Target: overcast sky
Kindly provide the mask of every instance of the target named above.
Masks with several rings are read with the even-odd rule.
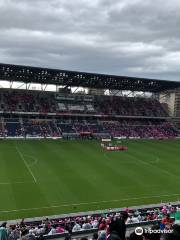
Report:
[[[152,78],[180,80],[180,0],[0,0],[0,62],[4,63],[21,64],[62,69],[103,73],[132,76],[140,76]]]

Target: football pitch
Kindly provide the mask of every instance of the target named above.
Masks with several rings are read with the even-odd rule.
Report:
[[[149,140],[129,140],[123,141],[124,145],[128,146],[128,151],[120,152],[107,152],[103,151],[98,141],[91,141],[37,140],[2,140],[0,143],[0,220],[16,219],[30,217],[54,215],[65,213],[88,211],[131,206],[172,201],[177,201],[180,197],[180,140],[165,140],[161,141]]]

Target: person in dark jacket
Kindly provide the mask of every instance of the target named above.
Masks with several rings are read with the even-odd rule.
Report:
[[[115,219],[111,221],[109,228],[110,232],[109,238],[107,238],[111,240],[114,239],[121,240],[125,240],[126,238],[125,239],[126,233],[126,224],[125,224],[128,217],[128,213],[127,212],[123,212],[120,217]]]

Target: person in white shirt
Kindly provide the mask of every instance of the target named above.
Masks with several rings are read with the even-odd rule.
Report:
[[[177,212],[180,212],[180,207],[177,206],[176,209]]]
[[[91,224],[87,222],[88,223],[84,223],[82,226],[83,231],[84,230],[88,230],[92,228]]]
[[[53,227],[52,227],[49,233],[48,234],[48,235],[52,235],[56,234],[56,229]]]
[[[98,228],[98,220],[95,219],[92,223],[91,223],[93,228]]]
[[[72,232],[81,231],[82,230],[80,225],[77,223],[75,223],[74,228],[73,226]]]

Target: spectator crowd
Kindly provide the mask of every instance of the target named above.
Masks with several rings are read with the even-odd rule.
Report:
[[[168,115],[162,106],[157,100],[150,98],[124,97],[110,96],[105,95],[101,96],[80,96],[75,94],[61,96],[61,98],[57,98],[56,94],[52,92],[38,91],[13,90],[1,89],[0,94],[0,110],[1,114],[0,129],[0,137],[37,137],[46,138],[51,137],[80,138],[86,138],[90,139],[95,138],[109,137],[138,138],[174,138],[178,136],[178,132],[174,125],[164,120]]]
[[[118,137],[125,138],[162,139],[172,139],[178,137],[178,130],[174,127],[172,123],[166,121],[160,120],[136,120],[128,119],[130,120],[108,121],[96,121],[98,120],[92,122],[88,120],[76,120],[68,119],[29,119],[17,118],[15,119],[9,118],[3,120],[0,125],[0,137],[34,137],[49,138],[61,136],[64,137],[66,136],[78,138],[90,138],[88,139],[97,138],[102,138],[106,137],[111,138]]]
[[[16,90],[1,90],[0,95],[0,111],[5,112],[29,112],[50,113],[61,113],[65,114],[69,113],[94,114],[109,115],[132,116],[158,117],[167,117],[168,115],[162,106],[159,101],[149,98],[123,97],[109,96],[93,96],[93,100],[89,102],[84,98],[79,99],[74,96],[65,97],[61,99],[57,99],[55,93],[47,92]]]
[[[20,239],[27,240],[31,239],[32,240],[37,238],[39,239],[43,239],[45,234],[50,236],[58,234],[62,234],[66,233],[69,238],[72,233],[82,232],[89,230],[95,229],[98,231],[90,239],[103,240],[123,240],[128,239],[133,240],[137,239],[148,240],[180,240],[180,225],[175,224],[174,218],[170,216],[180,211],[180,207],[177,205],[166,204],[157,208],[129,209],[127,208],[120,212],[116,212],[110,211],[109,213],[88,215],[84,216],[77,216],[53,219],[49,219],[47,218],[41,221],[36,221],[26,222],[23,218],[20,223],[12,224],[2,223],[0,230],[0,240],[15,240]],[[152,230],[156,230],[154,234],[153,232],[147,233],[146,231],[140,236],[136,235],[134,231],[136,224],[139,226],[143,226],[147,221],[150,225]],[[126,232],[128,227],[131,227],[131,232],[127,238]],[[167,230],[168,233],[162,233],[158,230]]]

